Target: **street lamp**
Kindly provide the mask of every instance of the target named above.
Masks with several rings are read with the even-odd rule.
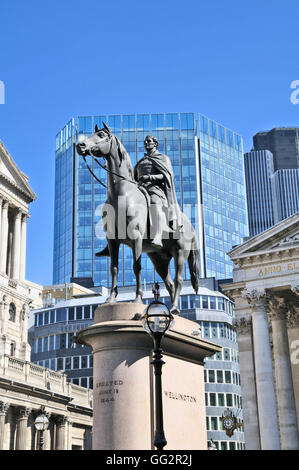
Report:
[[[44,439],[43,435],[44,431],[48,428],[49,422],[49,421],[45,414],[43,410],[42,410],[40,415],[38,415],[34,422],[36,430],[39,431],[39,450],[43,450],[44,443]]]
[[[155,412],[156,420],[156,427],[154,445],[158,450],[162,450],[167,443],[164,433],[163,424],[162,388],[161,378],[162,374],[162,367],[165,363],[162,359],[161,341],[165,333],[173,323],[173,317],[168,308],[163,302],[159,301],[159,284],[155,282],[155,287],[151,290],[153,291],[155,300],[149,304],[142,318],[143,328],[153,337],[154,347],[153,354],[154,360],[150,363],[154,365],[155,383],[155,398],[156,408]]]

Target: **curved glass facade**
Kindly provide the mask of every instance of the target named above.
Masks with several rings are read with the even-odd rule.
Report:
[[[219,278],[232,277],[232,263],[226,255],[233,245],[239,244],[246,233],[245,191],[242,152],[242,138],[203,116],[198,117],[200,131],[198,136],[197,127],[197,116],[193,113],[162,113],[157,114],[105,115],[80,117],[69,122],[58,134],[56,140],[55,221],[54,243],[53,284],[69,282],[71,277],[91,277],[96,285],[109,285],[109,273],[108,260],[104,258],[95,258],[94,254],[106,245],[101,222],[101,206],[106,200],[106,190],[92,178],[82,158],[77,155],[75,148],[76,140],[92,134],[96,124],[101,128],[103,121],[107,123],[113,133],[120,139],[130,155],[133,166],[144,154],[144,139],[147,134],[152,133],[159,139],[159,151],[168,155],[172,162],[175,178],[175,185],[178,201],[182,209],[190,219],[198,234],[200,257],[200,277],[213,276]],[[135,284],[135,277],[132,270],[132,257],[130,248],[121,245],[119,262],[119,286]],[[160,278],[154,274],[151,261],[143,254],[142,263],[142,279],[144,283],[151,283]],[[95,165],[91,158],[86,159],[98,178],[105,182],[107,178],[105,170]],[[185,279],[190,279],[187,265],[184,274]]]

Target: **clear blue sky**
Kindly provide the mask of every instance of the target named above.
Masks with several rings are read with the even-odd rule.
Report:
[[[209,0],[112,0],[108,1],[90,0],[0,0],[0,78],[5,84],[5,104],[0,106],[0,138],[18,165],[28,176],[38,200],[30,205],[31,217],[28,222],[27,261],[27,278],[38,283],[47,284],[52,282],[54,181],[54,149],[56,132],[73,116],[106,113],[162,112],[190,111],[201,112],[244,136],[244,151],[250,150],[253,133],[277,126],[299,126],[299,106],[290,102],[290,82],[299,79],[299,0]]]

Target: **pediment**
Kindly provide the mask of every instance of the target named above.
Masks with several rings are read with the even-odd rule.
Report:
[[[280,222],[269,229],[253,237],[248,238],[244,243],[235,247],[228,253],[232,260],[240,257],[251,256],[265,252],[272,252],[287,250],[294,248],[299,248],[299,212]]]
[[[36,199],[35,195],[28,183],[28,177],[19,169],[7,150],[0,141],[0,179],[5,183],[14,188],[14,191],[19,192],[23,197],[25,196],[28,201],[32,201]]]

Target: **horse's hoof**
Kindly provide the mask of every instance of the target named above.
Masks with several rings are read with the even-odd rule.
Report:
[[[180,312],[179,308],[175,306],[172,306],[170,310],[170,313],[173,315],[178,315]]]

